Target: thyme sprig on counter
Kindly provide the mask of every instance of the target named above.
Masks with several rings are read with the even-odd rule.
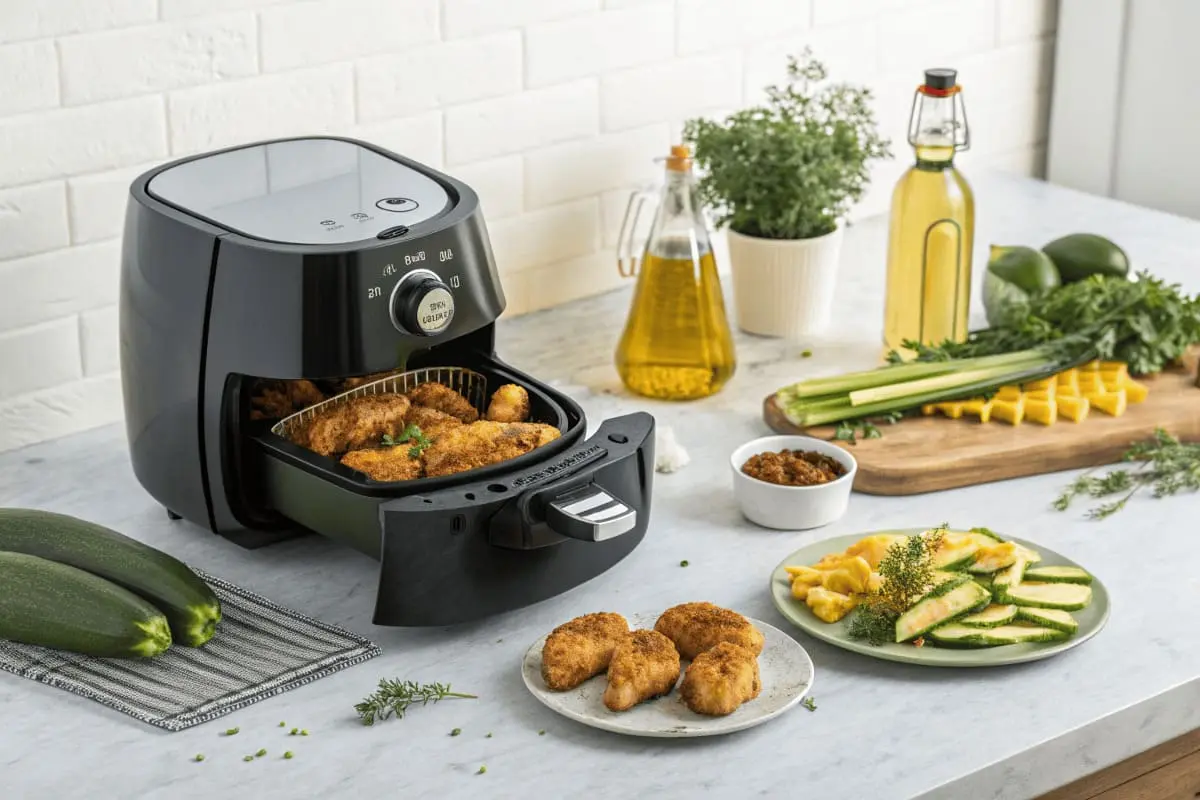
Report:
[[[402,718],[409,707],[415,704],[423,705],[449,698],[477,699],[477,695],[453,692],[450,685],[438,683],[420,684],[414,681],[401,681],[393,679],[381,679],[376,691],[354,706],[363,725],[371,726],[377,721],[386,719],[394,715],[398,718]]]
[[[856,445],[859,437],[863,439],[874,439],[882,437],[882,433],[873,420],[880,420],[890,424],[896,424],[904,415],[900,412],[890,412],[880,417],[864,418],[848,420],[844,420],[838,423],[833,436],[833,441],[845,441],[852,445]]]
[[[425,437],[419,426],[409,424],[398,437],[393,437],[389,434],[384,434],[381,441],[383,446],[400,446],[406,444],[411,444],[408,452],[409,458],[418,458],[423,450],[427,448],[432,444],[432,440]]]
[[[938,527],[916,536],[911,536],[890,546],[879,565],[878,571],[883,580],[879,588],[864,596],[852,614],[848,631],[851,638],[862,639],[875,646],[894,641],[896,619],[931,588],[934,570],[932,557],[941,545],[949,523],[944,523]]]
[[[1095,476],[1093,469],[1077,478],[1054,502],[1054,508],[1061,511],[1068,509],[1075,498],[1083,496],[1099,498],[1122,494],[1118,499],[1098,505],[1088,511],[1087,516],[1092,519],[1104,519],[1120,511],[1137,492],[1148,486],[1153,487],[1153,497],[1158,498],[1174,495],[1183,491],[1200,491],[1200,444],[1183,443],[1159,427],[1152,440],[1136,443],[1123,454],[1123,462],[1139,462],[1139,467],[1115,469],[1102,476]]]

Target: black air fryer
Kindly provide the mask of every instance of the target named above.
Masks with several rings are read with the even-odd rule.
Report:
[[[524,606],[565,591],[608,569],[634,549],[646,532],[653,472],[653,418],[641,412],[608,420],[586,442],[583,410],[572,400],[502,362],[494,352],[494,323],[506,305],[476,194],[457,180],[380,148],[350,139],[316,137],[270,141],[183,159],[140,175],[131,188],[123,248],[120,311],[121,360],[127,431],[135,475],[169,512],[251,548],[309,529],[354,547],[382,561],[374,623],[411,626],[452,624]],[[250,395],[265,381],[333,382],[391,372],[390,385],[369,379],[358,391],[401,391],[414,380],[435,379],[481,396],[508,382],[527,388],[534,420],[559,427],[561,438],[517,458],[449,476],[382,483],[289,441],[286,420],[258,419]]]

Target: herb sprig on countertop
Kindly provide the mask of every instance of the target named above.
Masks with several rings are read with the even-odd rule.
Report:
[[[1200,491],[1200,444],[1183,443],[1159,427],[1153,439],[1135,444],[1122,456],[1125,462],[1140,462],[1139,467],[1115,469],[1102,476],[1095,476],[1091,470],[1078,478],[1058,497],[1053,506],[1060,511],[1068,509],[1075,498],[1083,496],[1098,498],[1122,495],[1119,499],[1104,503],[1089,510],[1087,516],[1092,519],[1104,519],[1121,510],[1138,491],[1148,486],[1153,487],[1153,497],[1160,498],[1173,495],[1183,491]]]
[[[900,412],[891,412],[880,417],[845,420],[838,423],[833,436],[833,441],[845,441],[852,445],[856,445],[859,437],[863,439],[874,439],[883,437],[874,420],[881,420],[890,424],[896,424],[904,415]]]
[[[432,440],[425,437],[419,426],[409,424],[398,437],[393,437],[389,434],[384,434],[381,441],[384,446],[400,446],[406,444],[411,444],[408,452],[409,458],[418,458],[423,450],[427,448],[432,444]]]
[[[1200,341],[1200,296],[1187,296],[1178,285],[1167,283],[1142,270],[1134,281],[1121,277],[1096,275],[1033,298],[1015,313],[1011,325],[972,331],[966,341],[927,345],[906,341],[903,346],[916,353],[918,361],[941,361],[1017,352],[1043,346],[1065,356],[1089,357],[1126,362],[1132,374],[1152,374],[1179,360],[1191,345]],[[905,360],[895,350],[887,357],[892,364]]]
[[[883,580],[879,588],[865,596],[852,613],[848,632],[852,638],[865,640],[872,645],[881,645],[894,640],[896,619],[929,590],[933,580],[933,556],[940,546],[948,527],[948,522],[936,528],[895,543],[887,551],[880,563],[878,571]]]
[[[452,692],[449,684],[434,683],[420,684],[414,681],[402,681],[391,679],[380,679],[377,691],[355,705],[355,709],[364,725],[373,725],[376,721],[386,719],[393,715],[402,719],[409,706],[416,704],[424,705],[449,698],[477,699],[476,695]]]

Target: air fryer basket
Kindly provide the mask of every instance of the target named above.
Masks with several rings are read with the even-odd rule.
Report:
[[[260,456],[257,473],[261,476],[265,501],[278,513],[298,524],[344,542],[377,558],[380,538],[379,503],[407,495],[432,493],[445,488],[518,472],[571,448],[583,437],[586,427],[582,409],[570,399],[490,356],[479,355],[469,367],[433,367],[405,372],[363,385],[279,421],[254,439]],[[506,461],[452,475],[395,482],[377,482],[331,458],[324,457],[285,438],[294,427],[305,423],[323,406],[367,394],[404,391],[434,379],[460,391],[479,409],[485,409],[492,390],[508,382],[523,386],[531,397],[531,420],[556,426],[562,433],[560,438],[531,452]]]

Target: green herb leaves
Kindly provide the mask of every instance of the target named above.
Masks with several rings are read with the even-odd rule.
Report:
[[[413,681],[404,681],[381,679],[377,691],[355,705],[355,709],[364,725],[372,725],[378,720],[382,720],[394,715],[398,718],[403,718],[405,711],[413,704],[426,704],[448,698],[458,698],[475,699],[475,695],[452,692],[449,684],[432,683],[428,684],[419,684]]]
[[[1102,476],[1094,476],[1092,470],[1077,478],[1054,502],[1054,507],[1060,511],[1067,510],[1075,498],[1082,496],[1100,498],[1121,495],[1118,499],[1095,506],[1086,515],[1093,519],[1103,519],[1120,511],[1137,492],[1147,486],[1153,487],[1153,496],[1159,498],[1174,495],[1183,491],[1200,491],[1200,444],[1182,443],[1160,427],[1151,440],[1134,444],[1123,456],[1124,461],[1141,463],[1140,467],[1116,469]]]
[[[398,437],[393,437],[388,433],[382,437],[381,444],[385,446],[400,446],[406,444],[411,444],[408,454],[411,458],[418,458],[423,450],[431,445],[432,441],[424,436],[419,426],[409,424]]]
[[[941,545],[949,523],[944,523],[939,527],[916,536],[910,536],[890,546],[880,563],[878,571],[883,580],[882,585],[875,591],[865,596],[852,613],[847,633],[853,638],[862,639],[875,646],[894,641],[896,619],[929,590],[933,580],[932,556]]]
[[[869,90],[838,83],[814,88],[827,77],[826,68],[806,48],[800,58],[789,58],[787,85],[767,88],[767,104],[736,112],[721,122],[694,118],[684,125],[684,138],[694,146],[696,162],[702,169],[698,190],[704,202],[718,211],[717,225],[727,224],[740,234],[773,239],[806,239],[827,234],[863,194],[869,181],[868,161],[890,157],[889,142],[878,135]]]
[[[1200,296],[1189,297],[1176,285],[1168,284],[1142,271],[1134,282],[1121,277],[1095,275],[1035,297],[1014,313],[1009,326],[973,331],[964,343],[944,342],[933,347],[905,341],[903,347],[917,353],[918,361],[936,361],[999,354],[1045,346],[1065,357],[1115,360],[1127,363],[1131,374],[1153,374],[1180,358],[1191,344],[1200,342]],[[887,357],[892,364],[903,360],[901,354],[894,352]]]

